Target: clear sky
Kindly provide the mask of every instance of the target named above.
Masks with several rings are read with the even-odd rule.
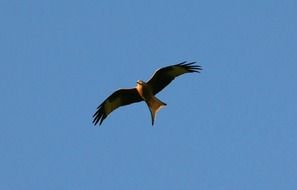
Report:
[[[82,190],[118,190],[165,190],[197,189],[204,190],[251,190],[275,189],[288,190],[297,189],[297,49],[297,0],[223,0],[144,1],[84,0],[0,0],[0,7],[0,106],[1,123],[0,132],[0,189],[7,190]],[[104,121],[102,127],[93,127],[92,116],[99,104],[114,91],[123,87],[135,87],[137,79],[148,80],[157,68],[185,61],[198,61],[204,70],[199,74],[187,74],[178,78],[157,97],[169,105],[159,111],[154,127],[151,126],[150,114],[144,102],[118,109]]]

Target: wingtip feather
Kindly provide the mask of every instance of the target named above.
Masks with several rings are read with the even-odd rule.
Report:
[[[93,118],[93,123],[95,127],[98,123],[99,121],[99,126],[101,125],[106,116],[104,116],[103,110],[103,106],[102,104],[98,106],[96,111],[93,116],[94,120]]]
[[[199,65],[195,65],[196,62],[194,61],[195,62],[191,62],[187,63],[187,61],[183,61],[185,62],[182,62],[176,65],[176,66],[180,66],[185,68],[188,72],[195,72],[200,73],[200,70],[202,70],[202,67]]]

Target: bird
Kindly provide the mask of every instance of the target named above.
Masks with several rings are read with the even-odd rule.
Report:
[[[167,104],[158,99],[155,95],[163,89],[177,77],[183,74],[188,73],[200,73],[202,67],[198,65],[195,65],[196,62],[187,63],[186,61],[173,65],[167,66],[156,70],[152,77],[146,82],[141,80],[137,80],[136,87],[127,89],[123,88],[119,89],[114,92],[107,98],[98,106],[96,111],[93,116],[93,123],[95,127],[99,122],[99,127],[109,114],[116,109],[122,106],[125,106],[130,104],[144,101],[147,105],[151,114],[151,118],[152,126],[154,125],[156,114],[161,108],[167,105]]]

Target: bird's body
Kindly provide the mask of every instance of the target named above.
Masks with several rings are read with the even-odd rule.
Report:
[[[151,87],[146,83],[140,80],[138,80],[137,83],[136,88],[139,94],[142,98],[144,100],[149,100],[153,95],[153,93]]]
[[[93,122],[95,126],[99,121],[99,126],[107,116],[114,110],[121,106],[142,101],[145,101],[149,109],[151,114],[152,124],[153,126],[157,111],[164,106],[166,106],[166,104],[158,99],[155,95],[159,92],[165,87],[176,77],[185,73],[198,72],[201,70],[201,67],[197,65],[192,65],[196,62],[189,63],[183,62],[178,64],[162,68],[156,71],[152,77],[148,82],[144,82],[139,79],[135,88],[127,89],[120,89],[116,91],[97,107],[97,110],[93,116],[94,118]]]
[[[150,86],[146,83],[138,79],[136,88],[138,92],[141,97],[146,103],[147,104],[151,114],[152,124],[153,126],[156,115],[156,113],[163,107],[167,104],[161,101],[157,98],[154,95],[151,86]]]

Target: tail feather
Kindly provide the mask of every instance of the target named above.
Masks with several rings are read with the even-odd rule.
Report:
[[[149,108],[151,114],[152,124],[153,126],[154,124],[154,119],[155,121],[156,114],[161,108],[167,105],[167,104],[163,102],[157,98],[153,96],[150,100],[146,101],[147,104]]]

